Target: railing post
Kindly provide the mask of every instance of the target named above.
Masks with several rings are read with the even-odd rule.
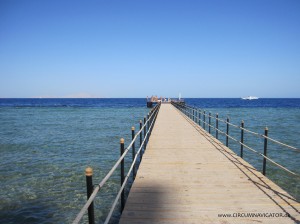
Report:
[[[145,125],[146,123],[146,117],[144,117],[144,127],[143,131],[144,129],[144,152],[146,149],[147,142],[146,137],[146,126],[148,125]]]
[[[93,180],[92,182],[93,169],[89,167],[88,166],[85,170],[86,179],[87,193],[87,198],[88,200],[93,192]],[[94,212],[94,203],[92,202],[88,209],[88,214],[89,224],[93,224],[95,223]]]
[[[150,116],[151,117],[149,121],[149,134],[152,132],[153,125],[151,126],[152,123],[153,123],[153,120],[154,120],[154,113],[150,114]],[[152,117],[151,116],[152,116]]]
[[[194,107],[192,107],[192,119],[194,122]]]
[[[149,114],[148,112],[147,119],[147,133],[148,131],[147,140],[147,144],[150,136],[150,130],[149,132],[150,126],[149,118]]]
[[[121,187],[123,184],[125,179],[124,174],[124,157],[121,161]],[[125,188],[124,188],[121,193],[121,214],[125,206]],[[122,156],[124,152],[124,140],[122,137],[120,140],[120,156]]]
[[[219,123],[218,116],[218,112],[216,115],[216,139],[218,139],[218,121]]]
[[[264,136],[265,136],[264,139],[264,156],[267,156],[267,141],[268,133],[268,129],[266,126]],[[266,175],[266,158],[263,158],[263,175]]]
[[[147,133],[149,130],[150,125],[149,120],[149,112],[147,115],[147,118],[146,118],[148,122],[147,123]]]
[[[196,114],[195,107],[193,107],[193,120],[195,123],[195,116]]]
[[[211,133],[211,113],[209,111],[209,133]]]
[[[242,119],[241,124],[241,139],[240,143],[241,141],[240,152],[240,157],[243,158],[243,150],[244,136],[244,122]]]
[[[205,131],[205,125],[206,127],[205,122],[205,111],[203,111],[203,127]]]
[[[140,137],[139,135],[140,139],[140,148],[142,145],[142,134],[143,136],[142,128],[142,121],[141,119],[139,123],[140,125]],[[140,156],[140,163],[142,159],[142,155],[143,151],[141,147]]]
[[[201,128],[201,115],[202,113],[200,109],[199,112],[199,116],[198,114],[199,120],[199,125]]]
[[[135,155],[136,154],[135,151],[135,141],[133,141],[132,148],[132,161],[134,161]],[[134,162],[133,169],[133,180],[135,179],[136,173],[136,165]],[[135,135],[135,127],[133,126],[131,130],[132,130],[132,140],[134,139]]]
[[[227,116],[226,125],[226,145],[228,148],[228,141],[229,137],[228,139],[229,131],[229,119]]]

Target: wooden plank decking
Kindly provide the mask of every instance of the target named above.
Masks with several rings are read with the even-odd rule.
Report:
[[[287,193],[235,154],[221,143],[194,124],[170,104],[162,104],[159,114],[140,167],[126,203],[120,223],[220,223],[300,223],[300,205]],[[245,217],[249,212],[266,217]],[[241,217],[218,217],[222,214]],[[291,217],[277,217],[289,213]]]

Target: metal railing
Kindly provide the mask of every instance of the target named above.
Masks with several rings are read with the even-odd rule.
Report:
[[[228,148],[229,144],[229,138],[240,145],[240,157],[243,158],[244,147],[245,148],[258,155],[263,158],[263,167],[262,171],[263,175],[266,175],[266,165],[267,161],[271,162],[271,163],[295,177],[300,178],[300,174],[294,172],[290,170],[284,166],[276,162],[272,159],[267,156],[268,143],[269,141],[285,147],[299,153],[300,149],[286,144],[268,137],[268,128],[266,127],[264,131],[264,134],[260,134],[249,130],[244,127],[244,121],[242,121],[240,126],[230,123],[228,116],[226,120],[220,119],[217,113],[214,118],[209,112],[208,117],[208,123],[207,120],[207,115],[205,111],[201,109],[194,107],[177,103],[172,101],[172,105],[173,105],[184,114],[210,134],[212,134],[211,128],[215,130],[215,138],[218,139],[219,137],[219,133],[225,136],[226,140],[225,139],[225,144]],[[265,152],[261,153],[249,146],[244,143],[244,134],[245,132],[249,133],[257,137],[263,138],[264,142],[264,151]],[[229,126],[240,130],[240,138],[239,140],[229,135]],[[219,122],[225,123],[226,127],[226,132],[219,129]],[[215,118],[215,126],[213,126],[211,120]],[[206,127],[206,126],[208,126],[208,131]]]
[[[142,161],[142,156],[146,149],[147,144],[161,105],[159,102],[148,114],[144,119],[144,123],[140,119],[140,127],[139,131],[135,135],[135,129],[133,126],[131,130],[132,136],[132,140],[125,150],[124,144],[124,140],[125,139],[121,138],[120,143],[120,157],[116,163],[98,185],[93,185],[92,178],[92,169],[88,167],[86,170],[87,194],[88,199],[86,203],[78,214],[72,224],[78,224],[83,217],[86,212],[88,211],[89,224],[95,224],[94,215],[94,207],[93,202],[97,194],[109,179],[119,166],[121,166],[121,172],[120,176],[121,180],[121,186],[119,191],[116,197],[106,218],[104,223],[108,223],[110,220],[115,209],[118,204],[119,199],[121,198],[121,213],[124,208],[125,204],[125,187],[132,173],[133,181],[136,175],[137,166],[137,162],[138,156]],[[124,158],[131,149],[132,151],[132,161],[129,170],[125,177],[124,168]],[[139,147],[136,152],[136,143],[139,139]]]

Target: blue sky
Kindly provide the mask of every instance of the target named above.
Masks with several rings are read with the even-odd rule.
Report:
[[[198,0],[144,0],[96,1],[0,0],[0,97],[144,97],[154,94],[167,97],[178,96],[179,91],[183,97],[238,97],[252,95],[263,97],[300,97],[300,0],[245,0],[241,1],[219,0],[202,1]]]

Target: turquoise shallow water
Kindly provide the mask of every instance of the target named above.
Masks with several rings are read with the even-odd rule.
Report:
[[[131,137],[131,125],[138,125],[138,121],[149,111],[145,107],[127,108],[83,108],[63,107],[55,108],[41,107],[37,108],[27,107],[20,108],[0,108],[1,126],[0,130],[1,138],[0,150],[1,154],[1,192],[0,197],[1,223],[70,223],[75,217],[86,200],[84,168],[88,166],[94,167],[94,183],[99,182],[113,165],[119,156],[119,139],[123,136],[128,143]],[[119,178],[117,172],[114,177],[102,191],[98,201],[109,201],[117,190],[119,186]],[[106,213],[107,208],[101,203],[96,203],[96,208],[102,207]],[[102,214],[97,212],[98,221]]]
[[[58,99],[41,100],[23,99],[6,100],[0,99],[0,175],[1,181],[0,204],[0,223],[70,223],[74,219],[86,200],[84,169],[88,166],[94,167],[94,183],[99,183],[119,157],[119,141],[121,137],[125,137],[125,146],[129,143],[131,136],[131,126],[135,125],[137,129],[139,120],[148,113],[144,99],[107,99],[103,100],[87,99],[68,100]],[[186,99],[187,103],[203,108],[214,113],[218,112],[221,119],[229,116],[231,122],[238,125],[243,118],[245,122],[245,127],[262,134],[265,126],[269,127],[269,136],[299,148],[300,124],[300,108],[299,100],[294,100],[289,104],[271,100],[245,104],[238,99],[226,99],[221,101],[217,99]],[[100,224],[106,216],[111,203],[119,188],[119,175],[117,171],[113,177],[101,191],[95,202],[96,218]],[[300,154],[273,144],[269,144],[268,154],[271,158],[294,171],[299,172],[300,165]],[[289,176],[268,162],[267,175],[300,201],[299,180]],[[262,165],[262,159],[244,149],[245,159],[261,171]],[[263,140],[245,135],[245,142],[263,152]],[[239,146],[230,140],[229,146],[239,155]],[[240,135],[239,130],[230,129],[230,133],[237,139]],[[112,222],[117,222],[118,214],[117,209]],[[221,140],[226,140],[223,136],[219,135]],[[125,160],[131,160],[131,154]],[[220,124],[221,129],[226,127]]]

